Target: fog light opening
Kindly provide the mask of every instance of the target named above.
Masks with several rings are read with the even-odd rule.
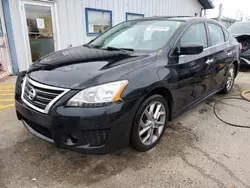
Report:
[[[76,135],[72,133],[73,134],[69,134],[67,138],[66,136],[65,143],[65,144],[71,146],[71,145],[75,145],[77,143],[78,139]]]

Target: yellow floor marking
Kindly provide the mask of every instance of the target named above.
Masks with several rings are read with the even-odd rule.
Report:
[[[7,94],[1,94],[0,92],[0,96],[14,96],[14,93],[10,94],[6,93]]]
[[[14,104],[11,104],[7,105],[0,105],[0,110],[3,109],[14,106]]]
[[[5,90],[0,90],[0,92],[14,92],[14,89],[7,89]]]
[[[10,107],[14,106],[14,103],[12,103],[14,101],[14,95],[15,85],[3,85],[5,86],[0,86],[0,96],[10,96],[7,98],[1,97],[0,100],[0,102],[4,102],[1,104],[0,105],[0,110]],[[6,102],[8,102],[12,104],[10,104],[2,105]]]
[[[0,99],[0,102],[5,102],[14,101],[14,99]]]
[[[15,85],[6,85],[4,86],[0,86],[0,88],[9,88],[10,90],[10,88],[14,89],[15,87]]]
[[[3,98],[5,97],[0,98],[0,102],[9,102],[9,103],[14,101],[14,95],[15,85],[3,85],[5,86],[0,86],[0,96],[11,96],[8,98]],[[0,110],[10,107],[14,106],[14,103],[9,104],[3,105],[1,104],[0,106]]]

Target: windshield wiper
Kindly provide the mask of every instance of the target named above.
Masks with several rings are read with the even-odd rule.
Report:
[[[90,44],[95,40],[93,39],[88,42],[89,43],[83,44],[83,46],[88,47],[90,48]]]
[[[85,44],[82,46],[90,48],[89,44]]]
[[[130,48],[122,48],[110,47],[102,48],[101,49],[102,45],[98,45],[84,44],[83,46],[90,48],[98,48],[103,50],[114,51],[120,51],[128,53],[127,52],[129,51],[134,52],[134,49]]]
[[[123,48],[109,47],[104,48],[109,51],[121,51],[125,52],[129,51],[134,52],[134,49],[130,48]]]
[[[84,47],[93,48],[99,49],[103,46],[99,45],[87,44],[89,43],[83,45]]]

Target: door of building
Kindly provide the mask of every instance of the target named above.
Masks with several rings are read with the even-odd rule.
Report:
[[[21,7],[22,5],[22,12],[23,22],[22,22],[25,40],[26,42],[26,47],[27,55],[31,62],[35,62],[37,60],[41,57],[58,50],[58,44],[56,32],[55,8],[53,3],[38,2],[30,1],[23,1]]]

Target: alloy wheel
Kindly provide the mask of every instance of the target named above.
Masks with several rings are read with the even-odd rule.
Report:
[[[139,132],[139,136],[142,143],[143,144],[149,146],[147,145],[151,145],[156,142],[161,135],[164,129],[165,123],[166,125],[166,110],[164,106],[161,102],[154,102],[152,103],[146,107],[140,119]]]
[[[232,89],[231,88],[233,87],[235,77],[235,73],[234,66],[233,66],[229,69],[228,73],[226,85],[226,88],[228,91]]]

